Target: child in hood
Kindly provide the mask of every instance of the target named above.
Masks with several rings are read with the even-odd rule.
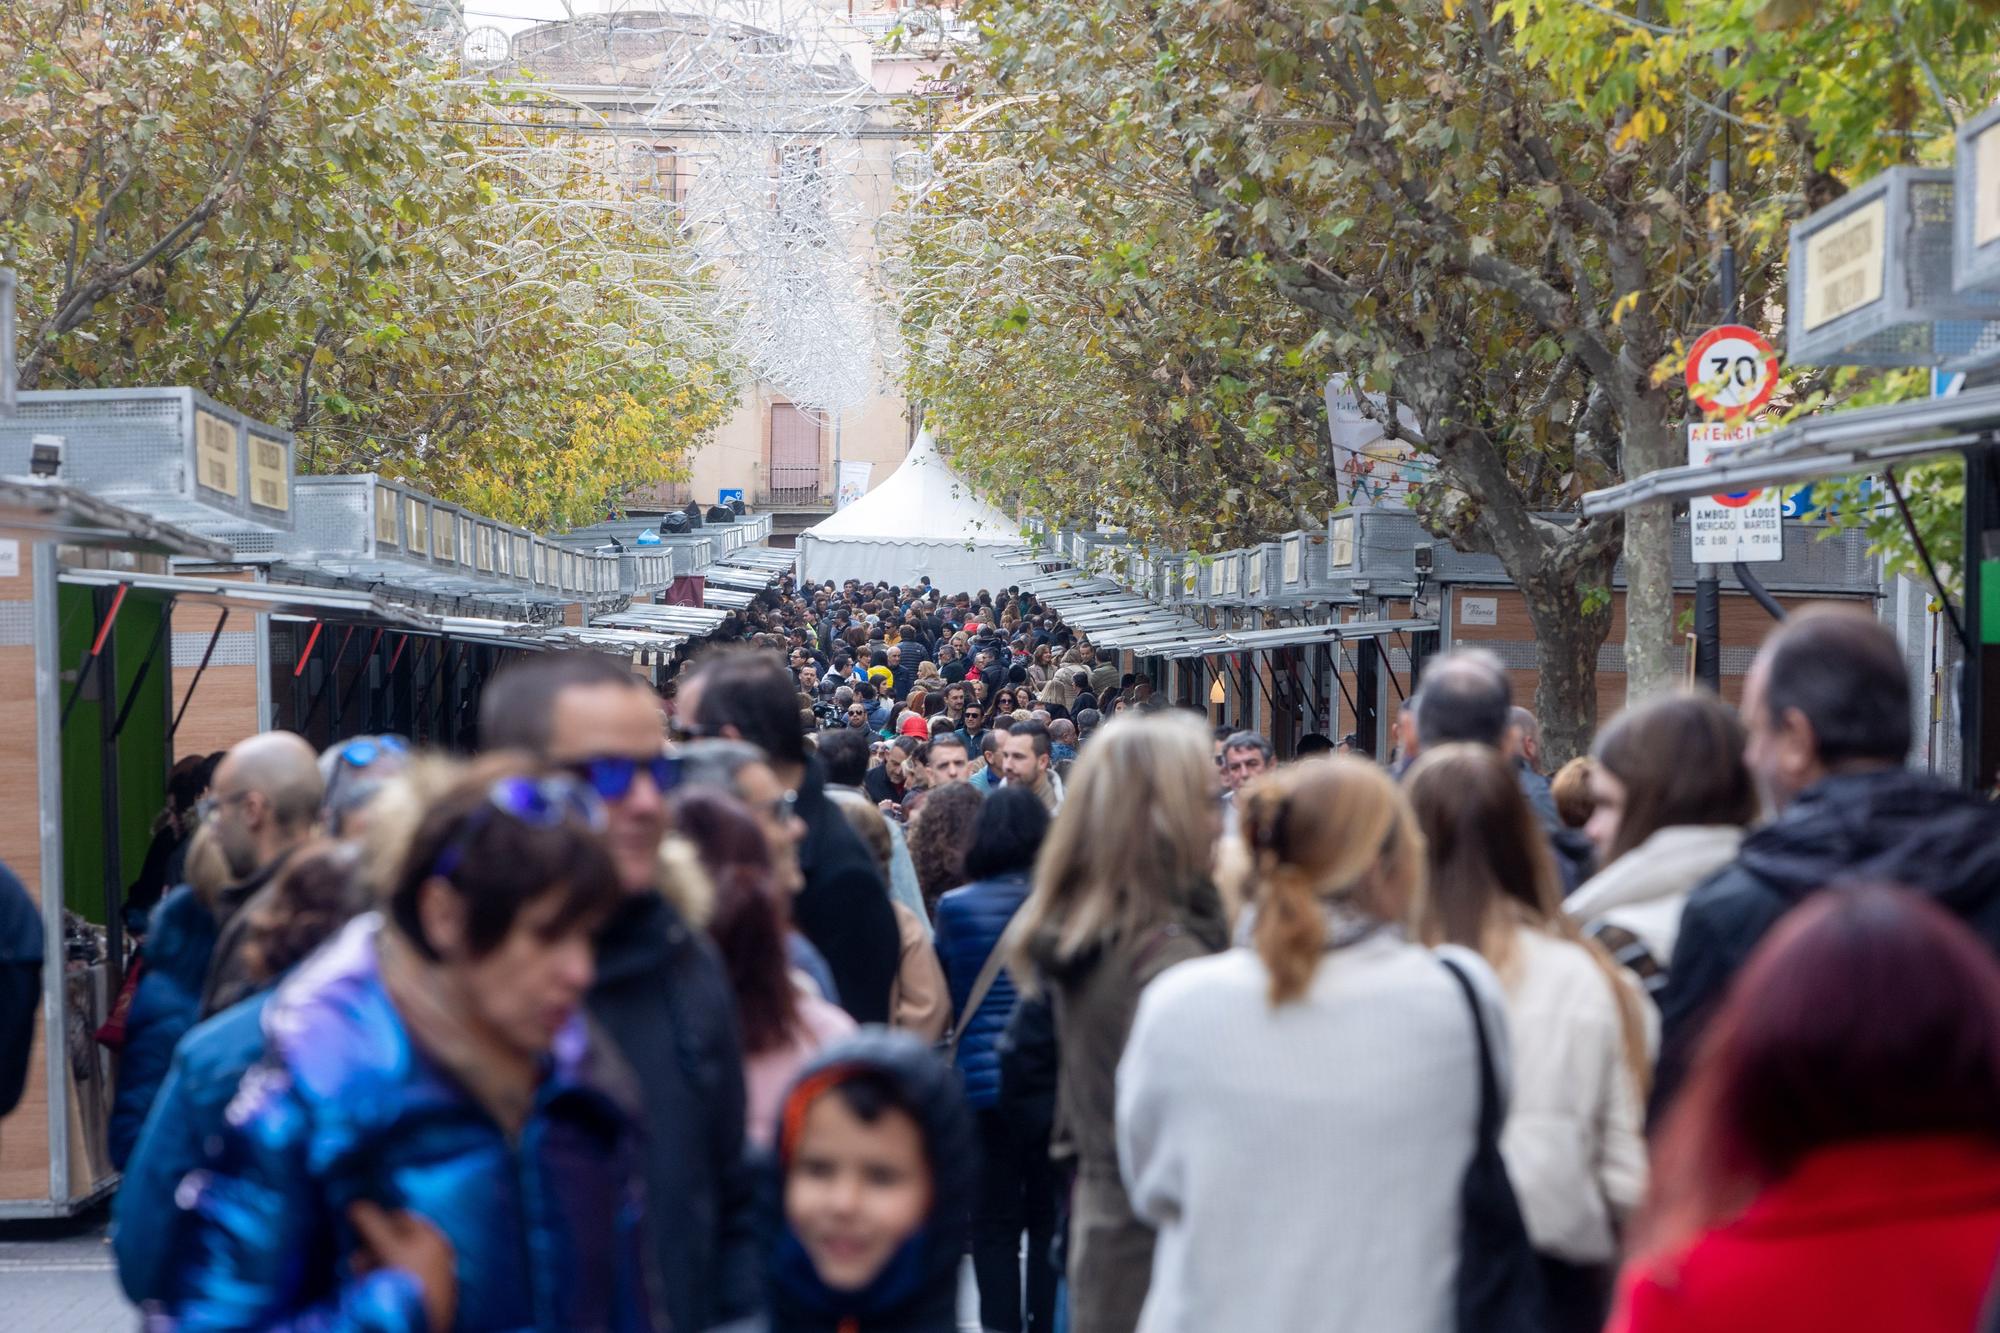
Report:
[[[782,1103],[767,1199],[771,1228],[767,1333],[955,1333],[959,1266],[968,1238],[978,1156],[958,1077],[922,1042],[906,1033],[871,1027],[825,1050],[805,1069]]]

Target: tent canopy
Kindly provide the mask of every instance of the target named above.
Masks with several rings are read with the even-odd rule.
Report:
[[[1002,561],[1018,552],[1021,527],[1003,512],[980,498],[945,462],[929,429],[924,429],[897,470],[867,494],[801,534],[798,545],[803,582],[859,580],[910,584],[925,576],[946,595],[1002,587],[1019,579]]]

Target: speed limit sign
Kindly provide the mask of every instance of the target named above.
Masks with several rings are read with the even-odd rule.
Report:
[[[1738,417],[1753,413],[1770,401],[1778,382],[1778,357],[1772,344],[1757,330],[1741,325],[1725,325],[1708,330],[1692,346],[1686,368],[1686,379],[1691,400],[1704,411]]]

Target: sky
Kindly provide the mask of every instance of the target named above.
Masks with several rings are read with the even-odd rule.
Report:
[[[468,29],[490,26],[512,34],[537,23],[588,13],[630,6],[621,0],[466,0],[463,10],[465,24]]]

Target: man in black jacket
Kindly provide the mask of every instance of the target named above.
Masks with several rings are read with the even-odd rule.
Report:
[[[1994,948],[2000,951],[2000,808],[1904,766],[1912,740],[1910,684],[1899,646],[1890,631],[1864,612],[1823,611],[1800,613],[1767,638],[1746,680],[1742,711],[1748,739],[1745,758],[1778,816],[1745,839],[1736,860],[1695,889],[1683,914],[1662,1000],[1662,1051],[1653,1105],[1656,1112],[1667,1106],[1696,1051],[1707,1018],[1759,941],[1786,911],[1811,894],[1840,881],[1897,884],[1924,894],[1961,917]]]
[[[793,922],[825,958],[833,973],[842,1006],[861,1024],[888,1021],[890,992],[901,962],[900,934],[885,885],[871,854],[825,794],[825,775],[818,760],[807,753],[798,716],[795,685],[780,659],[768,653],[730,652],[709,656],[683,685],[680,699],[704,734],[746,741],[763,749],[779,779],[796,793],[796,812],[808,828],[799,853],[806,884],[793,902]]]
[[[756,1240],[754,1186],[744,1158],[745,1082],[732,991],[714,946],[682,918],[660,891],[660,847],[668,831],[664,725],[658,702],[623,662],[602,655],[571,652],[537,655],[496,675],[481,703],[481,741],[484,749],[521,749],[577,774],[603,797],[607,812],[606,843],[627,893],[624,904],[597,934],[596,979],[586,1000],[591,1016],[605,1030],[636,1074],[645,1108],[648,1225],[668,1328],[697,1332],[753,1315],[761,1306],[762,1267]]]

